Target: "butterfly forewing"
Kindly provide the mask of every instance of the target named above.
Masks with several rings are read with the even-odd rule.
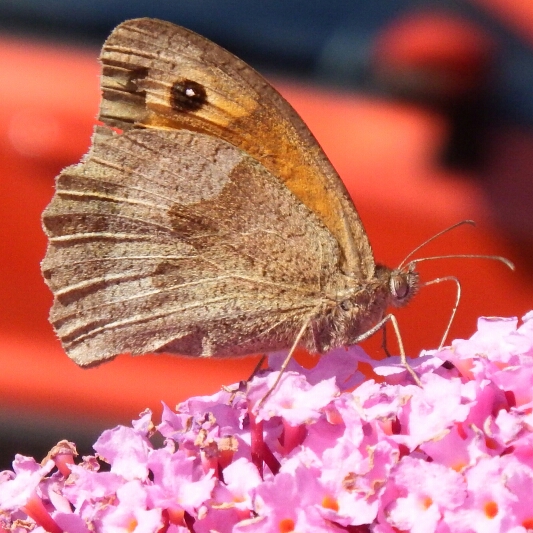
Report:
[[[339,243],[341,249],[340,268],[345,272],[366,280],[374,274],[374,262],[371,249],[360,220],[342,182],[307,127],[293,109],[266,80],[245,63],[217,45],[191,31],[167,22],[151,19],[128,20],[116,28],[104,45],[100,59],[103,65],[102,89],[103,96],[99,118],[105,123],[123,129],[142,127],[170,129],[185,129],[205,133],[225,140],[252,156],[276,176],[310,209],[317,215]]]

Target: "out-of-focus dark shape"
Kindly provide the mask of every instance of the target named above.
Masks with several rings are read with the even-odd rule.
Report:
[[[447,121],[448,133],[438,155],[440,164],[460,177],[474,180],[482,186],[494,220],[502,233],[512,241],[526,263],[533,268],[533,218],[531,214],[533,202],[533,134],[525,100],[519,97],[516,88],[520,79],[522,84],[533,76],[532,65],[525,59],[532,57],[525,47],[520,52],[491,27],[448,12],[413,12],[397,18],[383,27],[376,36],[369,70],[373,92],[392,99],[418,105],[436,112]],[[501,103],[504,86],[509,97],[506,104]],[[522,57],[522,63],[513,62],[510,57]]]
[[[376,38],[371,69],[376,89],[388,96],[428,106],[443,114],[449,121],[449,137],[441,155],[443,163],[448,166],[463,168],[477,167],[482,162],[486,145],[485,133],[490,113],[488,84],[496,50],[496,44],[491,36],[478,25],[453,15],[433,12],[429,13],[411,13],[395,20],[383,29]]]
[[[529,272],[533,272],[533,130],[524,126],[516,126],[502,125],[498,128],[490,130],[488,138],[486,163],[482,174],[484,190],[491,207],[492,214],[500,230],[514,246],[527,266]]]

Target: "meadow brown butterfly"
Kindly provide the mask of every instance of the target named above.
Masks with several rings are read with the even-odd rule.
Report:
[[[275,89],[248,65],[207,39],[168,22],[144,18],[124,22],[113,31],[102,49],[102,100],[98,119],[106,125],[95,127],[91,148],[79,164],[64,169],[56,180],[56,193],[42,217],[49,244],[41,270],[55,297],[50,319],[68,355],[81,366],[94,365],[123,353],[165,352],[197,357],[227,357],[285,349],[298,344],[315,353],[356,342],[380,325],[388,305],[399,306],[408,302],[418,287],[418,276],[412,267],[395,270],[376,264],[364,228],[343,183],[303,121]]]

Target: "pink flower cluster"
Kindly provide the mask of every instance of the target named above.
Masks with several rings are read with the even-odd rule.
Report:
[[[375,363],[358,346],[324,355],[314,369],[306,371],[293,362],[275,391],[260,405],[279,372],[265,372],[246,387],[231,387],[212,396],[192,398],[172,410],[165,406],[161,423],[155,428],[148,410],[130,427],[121,426],[105,431],[94,445],[96,455],[77,460],[73,444],[60,442],[40,464],[28,457],[16,456],[12,471],[0,472],[0,533],[36,531],[79,533],[210,533],[371,532],[382,533],[525,532],[533,527],[533,311],[519,325],[516,319],[480,318],[477,332],[468,340],[457,340],[441,351],[426,352],[412,363],[423,385],[417,387],[395,358]],[[382,383],[364,379],[355,367],[362,361],[371,364]],[[280,355],[271,357],[270,366],[279,365]]]

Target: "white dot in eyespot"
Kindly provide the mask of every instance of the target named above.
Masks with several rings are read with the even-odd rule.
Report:
[[[187,88],[185,91],[185,95],[188,97],[193,97],[197,94],[196,93],[193,88]]]

